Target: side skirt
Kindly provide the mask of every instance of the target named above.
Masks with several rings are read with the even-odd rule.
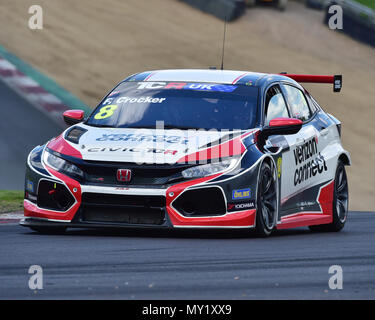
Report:
[[[322,187],[319,193],[317,201],[319,204],[321,211],[310,211],[294,213],[294,214],[282,217],[281,219],[281,223],[277,225],[277,229],[283,229],[300,227],[313,225],[330,224],[333,220],[333,202],[334,180],[333,180]]]

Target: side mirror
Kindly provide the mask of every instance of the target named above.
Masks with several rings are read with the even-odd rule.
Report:
[[[269,126],[263,128],[263,129],[260,135],[260,144],[263,145],[268,138],[269,136],[276,135],[285,135],[294,134],[298,133],[304,123],[301,120],[293,118],[275,118],[270,121]]]
[[[303,124],[303,123],[300,119],[292,118],[275,118],[270,121],[269,126],[266,130],[270,131],[271,134],[294,134],[298,133],[301,128]]]
[[[66,124],[70,125],[69,126],[82,122],[84,118],[84,111],[82,110],[68,110],[63,113],[63,118]]]

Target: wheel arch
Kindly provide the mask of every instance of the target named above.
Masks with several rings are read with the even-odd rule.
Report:
[[[277,165],[275,159],[270,155],[266,155],[259,164],[258,169],[257,181],[256,198],[256,203],[258,203],[258,184],[260,177],[261,168],[263,164],[263,163],[267,163],[269,166],[275,170],[277,170]],[[281,218],[280,213],[280,208],[281,204],[280,203],[281,199],[280,195],[281,187],[281,182],[277,177],[277,171],[276,174],[276,185],[277,189],[276,191],[277,199],[276,204],[277,202],[276,222],[275,227]],[[255,214],[258,214],[258,205],[257,208],[257,213]],[[255,227],[256,225],[256,220],[254,226]]]
[[[350,166],[351,164],[351,159],[348,153],[343,153],[339,156],[338,160],[341,160],[345,166]]]
[[[270,156],[265,156],[263,160],[262,160],[260,164],[259,169],[260,170],[261,165],[265,162],[271,166],[272,167],[276,167],[276,164],[274,159]]]

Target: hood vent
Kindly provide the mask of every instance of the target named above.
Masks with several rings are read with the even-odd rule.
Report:
[[[66,132],[65,137],[66,140],[76,144],[78,144],[81,137],[87,130],[76,126],[77,127],[73,127]]]

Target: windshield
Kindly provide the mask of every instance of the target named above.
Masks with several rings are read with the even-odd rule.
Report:
[[[155,128],[157,122],[163,121],[164,128],[195,129],[214,129],[225,130],[246,129],[255,127],[258,88],[241,85],[230,85],[207,83],[161,82],[122,82],[108,95],[89,117],[86,124],[101,127],[128,128]]]

